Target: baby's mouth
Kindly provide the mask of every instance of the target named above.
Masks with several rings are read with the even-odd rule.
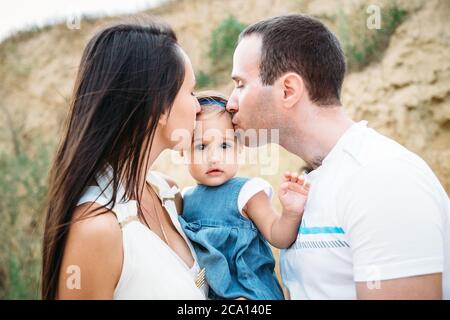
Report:
[[[216,168],[215,168],[213,169],[208,170],[206,174],[210,176],[217,176],[222,174],[223,172],[224,171]]]

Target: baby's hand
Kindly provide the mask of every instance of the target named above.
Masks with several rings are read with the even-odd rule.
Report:
[[[279,192],[279,198],[283,208],[283,215],[286,214],[293,216],[302,216],[305,206],[310,186],[308,182],[306,181],[304,176],[299,177],[297,173],[293,173],[286,171],[283,177],[283,181],[280,187]]]

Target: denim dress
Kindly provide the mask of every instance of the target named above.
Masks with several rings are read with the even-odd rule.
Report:
[[[188,190],[183,196],[183,214],[179,217],[180,223],[185,233],[192,243],[197,255],[199,266],[206,269],[206,279],[210,287],[209,298],[214,299],[231,299],[241,297],[257,300],[262,299],[285,299],[274,271],[275,262],[270,248],[267,242],[251,221],[240,214],[238,207],[238,196],[242,187],[250,178],[234,177],[221,185],[213,187],[204,185],[198,185]]]

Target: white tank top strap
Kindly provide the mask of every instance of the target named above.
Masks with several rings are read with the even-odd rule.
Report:
[[[200,270],[197,260],[191,270],[170,247],[142,223],[126,223],[131,219],[137,219],[137,202],[133,200],[121,199],[125,194],[122,186],[120,184],[116,200],[117,202],[113,208],[107,207],[116,214],[118,220],[122,227],[127,224],[122,233],[123,241],[123,265],[119,281],[114,291],[114,299],[206,299],[208,290],[208,286],[204,279],[204,271]],[[180,226],[174,200],[177,188],[170,188],[165,179],[157,173],[149,172],[147,181],[155,188],[174,224],[186,240],[196,260],[195,253]],[[105,206],[112,197],[112,182],[113,172],[109,166],[102,174],[96,175],[97,186],[88,186],[77,204],[89,202],[96,202]]]
[[[88,202],[94,202],[98,203],[102,205],[106,205],[108,201],[103,195],[100,188],[97,186],[88,186],[85,190],[82,196],[79,200],[77,204],[77,206],[81,205]]]
[[[98,186],[88,186],[85,192],[76,205],[80,205],[87,202],[95,202],[104,206],[111,200],[113,192],[112,182],[113,176],[112,168],[108,165],[103,173],[97,173],[95,178]],[[137,202],[134,200],[129,200],[125,198],[125,192],[123,186],[119,183],[115,206],[113,208],[110,204],[105,206],[115,214],[121,227],[125,226],[129,222],[137,219]]]
[[[168,213],[175,227],[178,231],[183,237],[188,244],[190,244],[182,230],[178,217],[179,214],[175,202],[175,198],[176,194],[180,192],[180,189],[175,186],[171,187],[163,176],[159,172],[155,171],[149,171],[147,175],[147,181],[153,188],[158,195],[163,206]],[[195,260],[196,258],[194,254]]]
[[[181,226],[177,226],[178,218],[178,214],[177,209],[175,203],[175,198],[176,194],[180,192],[180,189],[175,186],[171,187],[163,176],[159,172],[153,171],[149,171],[147,175],[147,181],[153,188],[157,194],[161,201],[162,205],[168,212],[177,229],[181,229]]]
[[[151,184],[151,185],[157,193],[164,207],[168,213],[175,227],[188,245],[190,249],[195,261],[193,266],[190,271],[195,273],[197,275],[199,268],[198,269],[197,257],[191,243],[185,234],[178,219],[179,214],[176,207],[175,200],[175,195],[180,192],[179,188],[175,186],[171,187],[163,176],[159,172],[155,171],[149,171],[147,175],[147,182]]]
[[[175,186],[171,187],[170,186],[164,177],[162,177],[160,173],[155,171],[149,171],[147,175],[147,182],[148,182],[155,187],[163,206],[167,209],[167,205],[169,201],[175,201],[175,195],[180,192],[180,189]]]

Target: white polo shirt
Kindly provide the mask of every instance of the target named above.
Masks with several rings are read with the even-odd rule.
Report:
[[[368,289],[379,289],[380,281],[434,273],[443,273],[444,298],[450,299],[450,221],[449,198],[433,172],[423,160],[394,141],[367,127],[367,121],[361,121],[348,129],[324,160],[321,166],[307,175],[311,185],[309,196],[296,242],[289,248],[280,252],[280,270],[284,285],[288,288],[292,299],[356,299],[355,282],[367,282]]]

